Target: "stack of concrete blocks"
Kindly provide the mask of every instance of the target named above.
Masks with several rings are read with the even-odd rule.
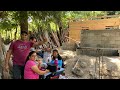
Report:
[[[80,36],[81,40],[81,47],[86,47],[101,48],[112,48],[108,50],[106,50],[105,49],[103,54],[107,56],[111,56],[118,55],[120,52],[119,47],[120,49],[120,31],[119,29],[117,30],[81,30],[81,38]],[[96,52],[93,50],[86,50],[85,49],[84,54],[92,55],[96,55]],[[114,48],[118,48],[118,50],[110,50]],[[79,52],[81,52],[80,50]]]

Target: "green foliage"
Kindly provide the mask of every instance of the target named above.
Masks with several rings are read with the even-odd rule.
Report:
[[[29,18],[29,20],[27,21],[31,20],[31,22],[28,22],[28,23],[28,27],[29,25],[28,30],[32,31],[43,30],[43,31],[46,30],[50,31],[53,30],[55,31],[59,29],[58,27],[60,27],[67,28],[68,26],[69,19],[77,19],[86,18],[84,19],[100,16],[107,15],[108,13],[108,11],[0,11],[0,30],[2,32],[1,30],[15,32],[16,28],[20,27],[20,20],[23,19]],[[114,13],[119,15],[120,11],[116,11]],[[20,32],[20,29],[18,29],[18,32]],[[19,14],[22,12],[24,14]],[[27,12],[27,16],[25,15]],[[113,12],[113,11],[111,12],[112,14]]]
[[[12,28],[16,28],[18,26],[16,22],[16,19],[15,21],[12,15],[14,15],[14,13],[9,11],[10,12],[6,12],[9,13],[6,15],[8,16],[2,19],[1,20],[0,25],[0,29],[3,30],[9,30],[7,31],[14,29]]]

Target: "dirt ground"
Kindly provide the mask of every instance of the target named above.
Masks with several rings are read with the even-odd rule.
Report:
[[[118,56],[111,57],[103,56],[103,60],[101,56],[99,60],[98,56],[97,58],[92,56],[82,55],[77,55],[75,51],[66,50],[62,50],[60,49],[59,51],[61,56],[64,58],[66,66],[65,71],[66,77],[68,77],[68,79],[119,79],[120,77],[120,57]],[[79,68],[80,71],[78,72],[72,73],[72,70],[75,71],[75,68]],[[76,63],[77,61],[78,61],[77,65]],[[99,62],[100,59],[100,64]],[[76,64],[76,66],[74,65]]]

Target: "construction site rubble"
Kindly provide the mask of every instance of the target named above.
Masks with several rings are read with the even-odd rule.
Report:
[[[120,79],[120,57],[116,56],[110,56],[112,57],[108,56],[110,57],[106,56],[103,56],[103,61],[100,61],[93,56],[81,55],[77,55],[75,51],[65,50],[60,50],[61,53],[60,53],[63,58],[65,59],[65,63],[66,67],[65,68],[65,72],[66,76],[70,79]]]

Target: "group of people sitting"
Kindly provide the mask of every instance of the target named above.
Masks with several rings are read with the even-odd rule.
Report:
[[[52,74],[55,73],[57,74],[53,76],[55,76],[59,78],[59,75],[62,75],[64,70],[64,69],[61,71],[57,73],[56,72],[56,71],[62,69],[60,68],[64,68],[64,64],[62,59],[60,55],[59,54],[57,49],[56,49],[54,50],[53,50],[52,54],[51,59],[47,58],[43,59],[44,57],[42,58],[38,53],[37,55],[36,51],[31,51],[28,56],[26,60],[24,71],[24,79],[46,79],[50,78],[48,79],[52,78]],[[50,66],[51,64],[51,67],[52,67],[54,66],[56,70],[54,71],[53,72],[53,68],[50,68],[47,66]],[[48,73],[51,72],[51,73],[46,76],[43,76]],[[51,49],[46,49],[49,50]],[[46,52],[45,50],[44,52]],[[43,56],[45,56],[44,54]]]
[[[18,40],[14,40],[16,41],[11,42],[9,49],[6,54],[5,62],[3,71],[6,72],[8,72],[10,68],[9,67],[9,61],[12,54],[13,70],[13,79],[39,79],[43,76],[45,76],[44,78],[48,76],[50,77],[57,72],[58,77],[60,73],[59,71],[58,73],[59,69],[63,68],[63,61],[61,57],[58,52],[58,50],[52,50],[49,46],[49,44],[47,47],[47,38],[43,37],[43,40],[39,40],[37,41],[35,37],[31,37],[29,38],[28,32],[24,31],[21,31],[21,38]]]
[[[49,76],[53,74],[53,72],[56,73],[56,76],[58,76],[59,77],[59,75],[63,73],[63,71],[60,73],[58,72],[59,74],[56,73],[57,70],[60,70],[61,68],[64,68],[64,64],[63,64],[62,58],[60,56],[58,52],[58,50],[55,49],[55,50],[54,49],[52,54],[52,59],[48,61],[46,60],[47,62],[43,61],[44,59],[41,56],[37,55],[36,51],[32,51],[29,53],[28,57],[27,56],[26,63],[25,63],[25,68],[24,68],[24,79],[45,79],[45,76],[44,75],[48,73],[51,72],[50,74],[47,75]],[[51,67],[52,67],[52,65],[55,66],[56,69],[55,72],[54,71],[52,72],[52,70],[51,70],[52,68],[48,68],[48,65],[51,65]],[[47,78],[47,77],[46,77]],[[50,78],[50,77],[49,77]]]

